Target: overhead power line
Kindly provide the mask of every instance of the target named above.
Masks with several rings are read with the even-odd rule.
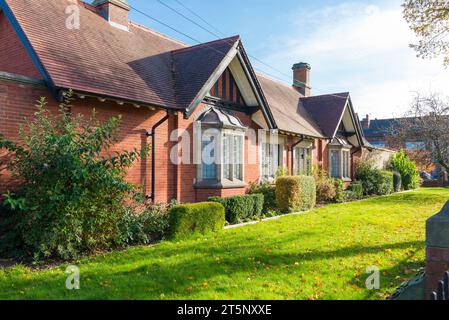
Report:
[[[221,36],[216,33],[211,31],[205,27],[196,22],[177,10],[177,9],[170,6],[161,0],[157,0],[160,4],[164,6],[195,25],[218,39],[220,39]],[[287,74],[284,72],[272,66],[258,58],[248,53],[248,56],[266,67],[267,67],[290,79],[291,75]],[[193,10],[189,8],[185,5],[181,3],[177,0],[174,0],[179,4],[188,11],[197,17],[202,21],[210,27],[216,30],[218,29],[208,22]],[[218,31],[223,36],[224,36],[222,32]]]
[[[130,8],[138,13],[139,13],[148,18],[181,35],[189,39],[195,43],[196,44],[200,44],[205,43],[191,36],[160,20],[137,8],[130,5]],[[280,81],[285,82],[285,79],[282,79],[263,70],[256,68],[254,68],[255,70],[264,74],[272,78],[276,79]],[[228,53],[223,52],[215,48],[211,47],[210,48],[218,53],[223,54],[228,57]]]

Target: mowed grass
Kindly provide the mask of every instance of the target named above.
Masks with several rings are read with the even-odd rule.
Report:
[[[275,220],[176,243],[164,242],[151,247],[137,247],[121,252],[110,253],[76,262],[81,271],[80,290],[70,291],[65,288],[67,265],[45,270],[34,270],[21,266],[0,270],[0,298],[5,299],[384,299],[404,281],[412,277],[424,265],[425,247],[425,220],[440,210],[449,197],[449,189],[423,189],[414,192],[400,194],[353,203],[323,207],[302,215],[290,216]],[[381,271],[381,290],[368,291],[364,285],[367,278],[366,269],[371,266],[377,266]]]

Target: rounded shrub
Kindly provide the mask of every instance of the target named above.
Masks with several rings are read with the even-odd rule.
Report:
[[[393,173],[388,171],[383,171],[373,167],[369,164],[365,163],[360,163],[357,168],[357,180],[363,184],[364,195],[368,196],[375,195],[387,195],[392,193],[394,189]]]
[[[169,216],[169,231],[168,235],[170,239],[180,240],[188,237],[196,233],[203,234],[210,232],[215,232],[223,229],[225,224],[225,207],[219,203],[213,202],[204,202],[206,203],[187,204],[174,206],[170,211]]]
[[[335,196],[334,201],[337,203],[344,203],[345,201],[344,185],[344,181],[341,179],[333,179],[333,183],[335,188]]]
[[[394,191],[394,185],[393,172],[389,171],[380,171],[380,176],[376,194],[379,195],[388,195],[393,193]]]
[[[279,210],[283,213],[288,213],[308,210],[312,208],[316,205],[316,187],[314,178],[310,176],[287,176],[285,177],[279,177],[276,182],[276,197]]]
[[[317,198],[317,202],[320,203],[327,203],[335,199],[336,195],[336,191],[335,186],[332,180],[330,179],[324,179],[326,180],[321,180],[316,182]]]

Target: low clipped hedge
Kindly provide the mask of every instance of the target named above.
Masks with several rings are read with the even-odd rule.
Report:
[[[250,191],[249,189],[249,194],[261,194],[264,196],[264,200],[263,213],[267,214],[271,212],[275,212],[277,210],[276,195],[276,188],[273,184],[266,182],[263,183],[259,184],[251,184]]]
[[[310,176],[287,176],[285,177],[279,177],[276,181],[276,197],[279,210],[283,213],[287,213],[310,210],[312,208],[316,205],[316,188],[315,179]]]
[[[182,239],[196,233],[205,234],[209,232],[215,232],[223,229],[225,224],[225,207],[219,203],[213,202],[203,202],[205,203],[187,204],[174,206],[170,211],[169,216],[169,224],[170,226],[168,236],[171,239]]]
[[[253,194],[249,195],[229,197],[227,198],[213,197],[209,198],[209,201],[219,203],[224,206],[225,210],[226,221],[231,224],[237,224],[245,221],[252,220],[256,220],[261,218],[264,206],[264,195],[260,194]]]

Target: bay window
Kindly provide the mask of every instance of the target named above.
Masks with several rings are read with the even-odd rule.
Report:
[[[337,149],[330,149],[329,154],[329,173],[331,177],[346,180],[351,180],[351,156],[350,149],[344,148],[339,148]]]
[[[200,141],[201,150],[195,150],[195,155],[197,167],[197,175],[196,188],[225,188],[240,187],[244,186],[244,157],[245,133],[246,127],[243,126],[239,119],[226,111],[212,107],[199,116],[195,123],[194,135],[196,136],[196,141]]]

